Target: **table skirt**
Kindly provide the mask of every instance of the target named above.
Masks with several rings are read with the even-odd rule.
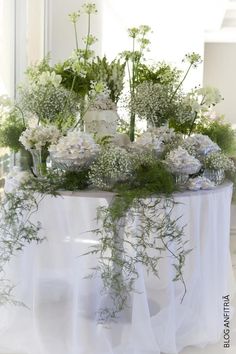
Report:
[[[98,206],[105,206],[110,203],[113,195],[109,193],[94,193],[90,192],[68,193],[56,198],[48,196],[41,203],[36,218],[42,222],[42,233],[47,239],[40,245],[30,244],[10,262],[7,273],[16,285],[14,293],[16,299],[23,302],[25,306],[0,306],[0,354],[12,353],[17,354],[147,354],[178,353],[185,347],[189,345],[201,346],[218,341],[223,331],[223,296],[234,293],[234,283],[229,248],[230,220],[230,207],[232,192],[232,183],[225,183],[214,190],[198,192],[177,193],[174,197],[178,203],[173,212],[176,217],[181,215],[180,224],[185,226],[185,237],[192,252],[187,256],[184,271],[187,292],[182,304],[183,285],[179,282],[173,282],[173,268],[171,259],[166,256],[160,264],[160,279],[147,273],[142,264],[137,264],[138,278],[135,285],[137,292],[132,294],[129,306],[117,321],[108,325],[97,324],[96,313],[101,305],[101,294],[102,284],[99,278],[88,279],[84,278],[96,264],[97,260],[95,256],[81,256],[91,246],[98,242],[96,234],[91,231],[97,227],[96,210]]]

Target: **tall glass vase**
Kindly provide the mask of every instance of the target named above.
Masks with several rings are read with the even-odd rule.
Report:
[[[21,171],[28,170],[32,167],[33,163],[32,158],[32,154],[28,151],[22,147],[15,155],[14,158],[14,165],[18,167]]]
[[[48,154],[44,151],[41,149],[31,149],[29,150],[32,156],[33,162],[33,167],[32,169],[35,176],[40,177],[44,176],[46,172],[46,159]]]

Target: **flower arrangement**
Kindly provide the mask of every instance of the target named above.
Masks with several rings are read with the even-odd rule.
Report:
[[[195,156],[206,155],[213,152],[220,151],[220,147],[209,138],[209,136],[201,134],[195,134],[193,135],[188,137],[184,140],[183,145],[183,146],[187,151]]]
[[[214,151],[216,152],[212,152],[205,157],[204,160],[204,164],[205,168],[212,170],[220,170],[227,171],[235,173],[236,171],[235,166],[233,161],[224,154],[218,151]]]
[[[169,152],[167,156],[166,157],[165,162],[167,165],[170,171],[176,174],[185,174],[190,175],[199,172],[201,165],[200,161],[193,156],[190,155],[186,150],[181,147],[178,147],[178,148]]]
[[[89,176],[90,181],[92,185],[100,189],[111,190],[114,185],[132,178],[132,171],[133,173],[132,162],[129,153],[123,148],[116,146],[110,146],[102,149],[95,162],[91,166]]]
[[[40,150],[43,148],[48,147],[52,144],[56,144],[58,140],[61,135],[61,133],[57,127],[50,125],[47,126],[40,126],[33,128],[27,128],[21,135],[19,139],[19,140],[26,149],[26,150],[37,149],[35,150]]]
[[[175,133],[174,129],[173,128],[169,128],[166,126],[160,126],[162,127],[155,128],[151,128],[139,136],[133,144],[135,146],[141,147],[147,149],[155,151],[160,158],[160,154],[169,150],[173,150],[174,148],[179,146],[181,144],[182,138],[180,134]]]
[[[56,166],[60,165],[65,167],[71,169],[86,167],[93,161],[99,151],[99,146],[95,142],[91,135],[83,132],[75,131],[70,131],[67,135],[60,138],[57,144],[50,145],[49,151],[52,158],[56,163]]]
[[[75,120],[76,114],[78,110],[78,104],[75,95],[61,85],[61,76],[56,74],[55,71],[49,71],[49,70],[37,73],[41,69],[36,66],[36,67],[31,69],[28,73],[26,82],[19,87],[19,106],[28,118],[33,116],[37,118],[38,123],[50,124],[52,123],[57,125],[59,129],[68,128],[72,125]]]

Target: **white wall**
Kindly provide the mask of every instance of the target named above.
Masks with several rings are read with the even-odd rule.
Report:
[[[26,35],[27,49],[27,63],[30,64],[34,63],[40,59],[44,57],[44,28],[45,22],[44,24],[45,19],[44,17],[45,13],[44,4],[44,0],[28,0],[27,7],[27,31]]]
[[[14,37],[15,32],[14,19],[15,19],[14,14],[14,0],[10,0],[6,1],[4,0],[0,0],[0,54],[1,52],[0,59],[0,94],[6,94],[12,97],[14,96],[14,79],[15,81],[14,72],[14,55],[15,49],[14,42],[15,44]]]
[[[81,0],[47,0],[47,35],[46,52],[50,52],[52,61],[53,64],[64,60],[70,56],[73,49],[75,49],[75,42],[73,25],[69,20],[68,14],[76,11],[80,9],[82,4],[87,1]],[[98,13],[92,16],[91,33],[97,37],[99,41],[94,47],[95,52],[99,55],[101,50],[101,0],[93,0],[97,7]],[[79,47],[83,46],[81,42],[82,37],[86,36],[87,28],[87,20],[86,15],[82,15],[79,19],[78,23],[79,41]]]
[[[215,109],[219,114],[223,114],[228,121],[236,125],[236,43],[205,43],[204,78],[204,85],[209,85],[217,87],[220,91],[225,100],[216,106]]]
[[[102,51],[112,58],[118,53],[122,51],[130,48],[130,42],[127,33],[127,28],[144,24],[151,26],[154,32],[152,36],[152,43],[150,56],[156,60],[164,60],[177,66],[183,68],[181,62],[185,54],[194,51],[203,56],[204,50],[204,30],[217,28],[220,26],[224,13],[225,0],[219,0],[150,0],[141,1],[131,0],[103,0],[103,26]],[[196,85],[202,84],[203,74],[203,68],[202,66],[190,74],[186,87],[191,88]]]

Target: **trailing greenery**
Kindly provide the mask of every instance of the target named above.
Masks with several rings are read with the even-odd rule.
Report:
[[[17,193],[6,193],[2,202],[0,212],[1,219],[0,224],[0,232],[1,236],[0,241],[0,304],[7,303],[17,303],[12,294],[15,285],[13,284],[5,278],[5,266],[10,260],[14,256],[19,252],[22,251],[26,244],[33,242],[40,243],[43,239],[40,235],[39,237],[40,224],[34,224],[30,219],[33,214],[37,211],[39,201],[35,194],[25,186],[23,188],[17,191]]]
[[[88,171],[69,171],[62,173],[58,173],[54,172],[50,173],[43,179],[39,179],[29,175],[23,183],[15,190],[10,193],[5,193],[0,206],[0,294],[0,305],[7,303],[20,304],[14,299],[13,292],[15,285],[5,278],[5,266],[10,260],[28,244],[34,242],[39,243],[44,240],[44,236],[38,232],[41,230],[41,224],[37,222],[32,222],[32,217],[37,211],[40,203],[46,195],[59,196],[59,190],[75,190],[84,189],[88,184]]]
[[[147,271],[159,277],[159,263],[163,257],[163,251],[172,257],[175,274],[173,281],[181,281],[184,289],[181,301],[185,295],[186,289],[183,273],[185,258],[189,251],[185,249],[185,242],[183,241],[184,227],[179,226],[178,222],[179,218],[173,218],[172,211],[175,204],[171,194],[176,188],[172,175],[167,171],[162,163],[158,161],[147,164],[143,163],[137,168],[134,179],[131,183],[119,183],[113,188],[117,193],[113,201],[109,207],[102,207],[98,209],[98,219],[101,223],[101,227],[95,230],[100,242],[87,254],[97,254],[100,262],[89,277],[100,276],[103,282],[103,296],[110,298],[110,303],[99,309],[98,321],[102,323],[114,320],[119,316],[120,312],[128,306],[131,293],[135,290],[135,282],[138,277],[137,265],[142,264]]]

